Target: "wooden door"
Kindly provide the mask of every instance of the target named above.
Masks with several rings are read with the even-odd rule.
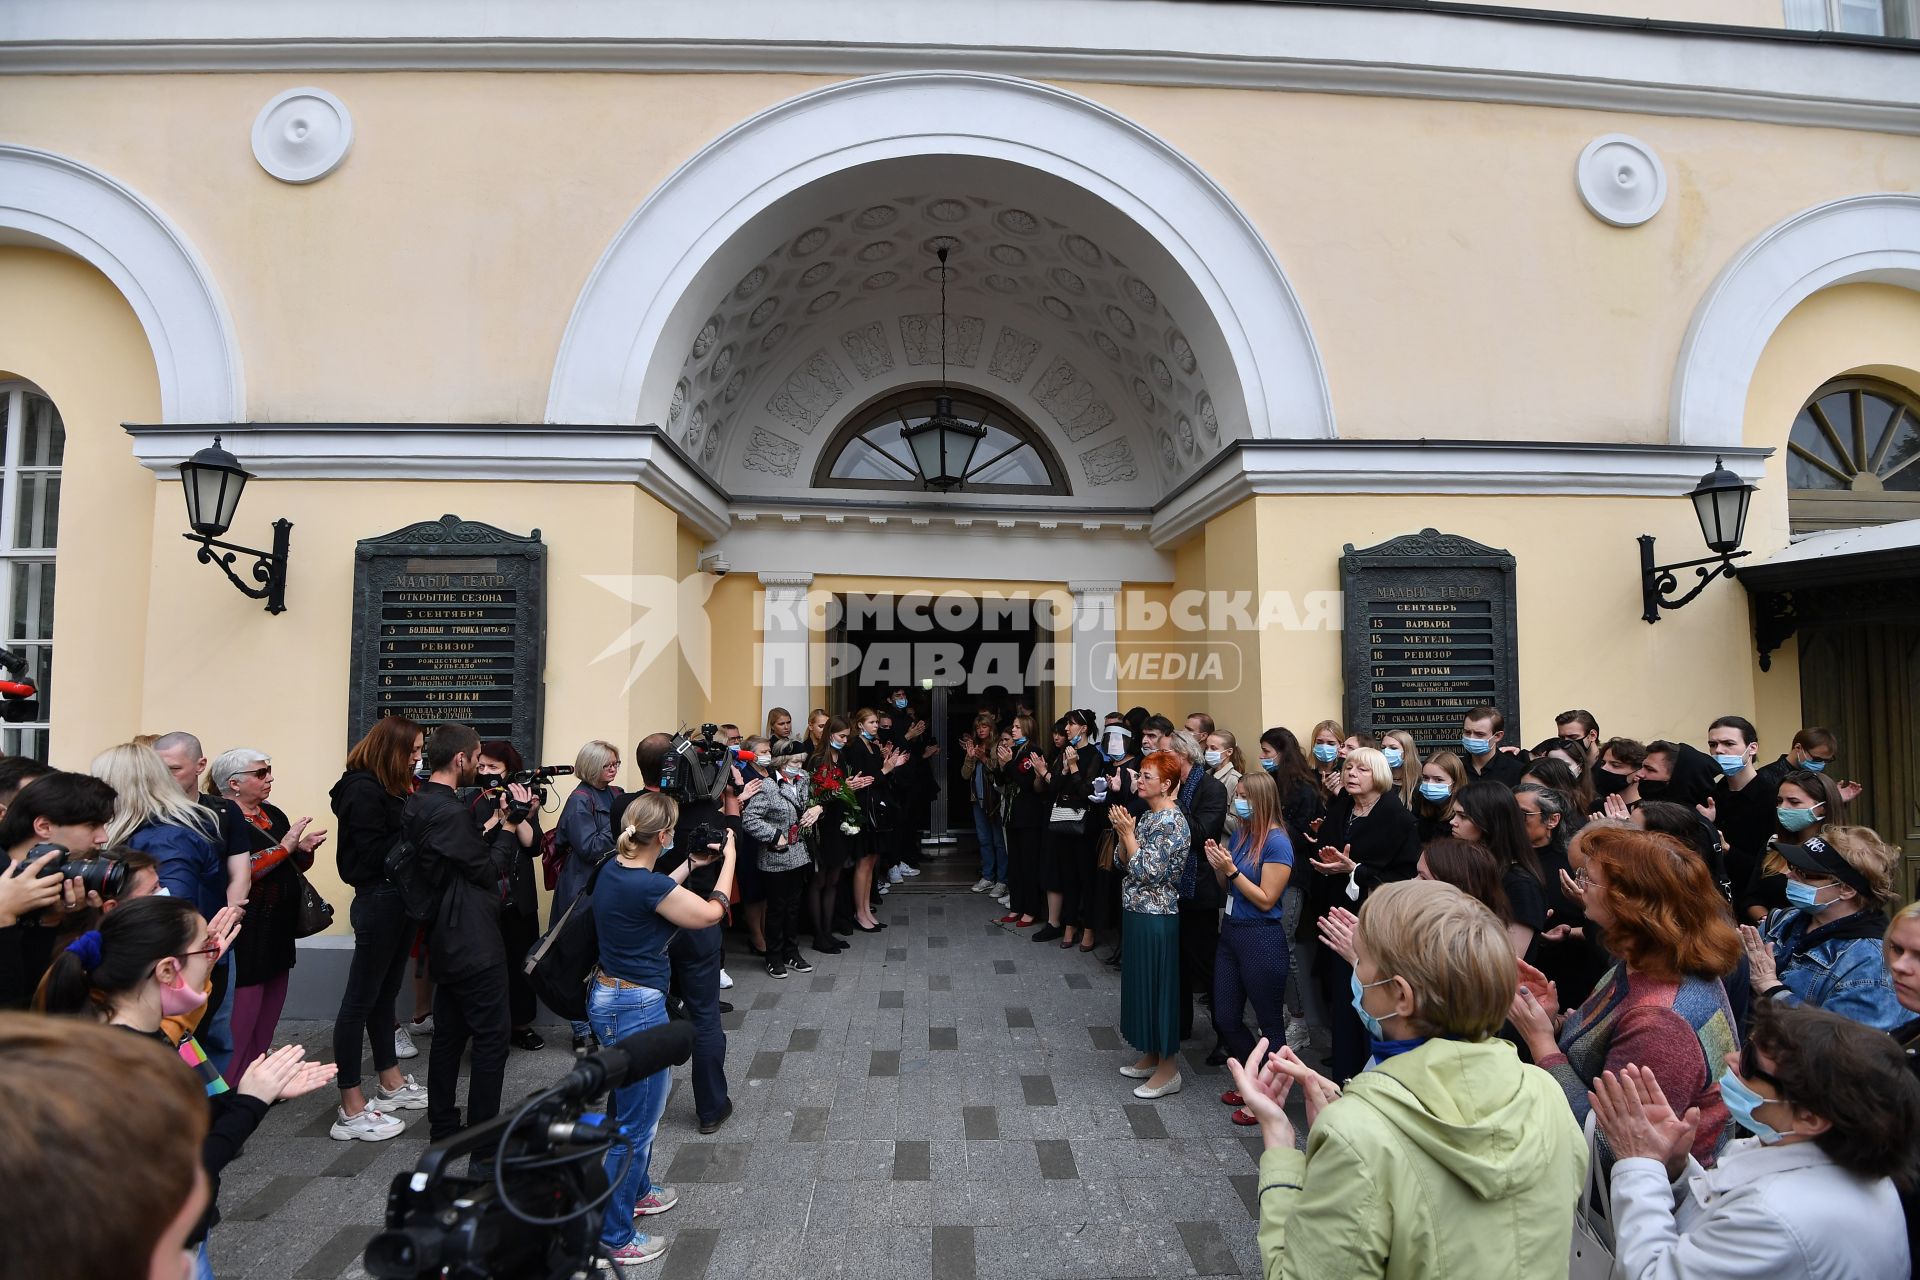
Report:
[[[1920,624],[1875,623],[1800,630],[1800,663],[1804,724],[1829,727],[1840,739],[1839,758],[1829,771],[1835,777],[1859,781],[1865,790],[1850,808],[1849,819],[1853,824],[1870,826],[1903,851],[1900,891],[1907,900],[1915,897],[1920,870]]]

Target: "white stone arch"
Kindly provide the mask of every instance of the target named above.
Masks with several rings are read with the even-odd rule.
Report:
[[[1747,391],[1766,344],[1785,317],[1804,300],[1823,289],[1854,282],[1888,283],[1920,292],[1920,195],[1875,193],[1844,198],[1808,208],[1778,223],[1751,242],[1723,270],[1698,306],[1681,348],[1672,394],[1670,432],[1674,444],[1732,448],[1742,445]]]
[[[937,155],[979,156],[1042,171],[1096,196],[1142,229],[1184,273],[1219,328],[1221,383],[1237,390],[1230,433],[1255,438],[1330,438],[1336,433],[1324,372],[1304,313],[1266,243],[1227,194],[1179,151],[1132,122],[1084,97],[1015,77],[951,70],[873,76],[829,86],[780,103],[729,130],[692,157],[647,198],[606,250],[581,292],[559,350],[547,410],[551,424],[663,424],[682,357],[708,303],[687,294],[708,264],[756,217],[823,178],[876,163]]]

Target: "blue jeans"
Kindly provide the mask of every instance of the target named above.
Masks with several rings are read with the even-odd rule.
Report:
[[[1006,882],[1008,854],[1005,828],[976,802],[973,806],[974,823],[981,856],[981,877],[997,884]]]
[[[652,1192],[649,1170],[651,1150],[670,1090],[670,1070],[663,1069],[645,1079],[616,1090],[612,1098],[614,1122],[627,1130],[633,1147],[626,1174],[616,1183],[603,1215],[601,1241],[613,1250],[625,1246],[636,1234],[633,1216],[635,1204]],[[590,1025],[603,1044],[612,1045],[623,1038],[668,1022],[663,992],[643,987],[611,988],[594,981],[588,1007]],[[605,1169],[610,1181],[617,1175],[628,1153],[615,1149],[606,1156]]]

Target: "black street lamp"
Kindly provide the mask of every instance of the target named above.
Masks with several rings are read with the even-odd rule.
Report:
[[[972,456],[987,432],[985,424],[964,422],[953,413],[952,398],[946,383],[947,308],[946,295],[948,247],[941,247],[936,252],[940,265],[941,302],[940,325],[941,361],[941,388],[935,399],[935,411],[930,417],[904,430],[902,436],[910,448],[924,484],[931,488],[947,490],[960,486],[966,477]]]
[[[286,568],[289,551],[291,522],[283,518],[274,521],[273,550],[267,552],[218,540],[231,526],[247,481],[252,478],[235,456],[221,447],[218,435],[211,446],[201,449],[179,466],[191,532],[182,536],[199,544],[197,560],[217,565],[241,592],[250,598],[264,600],[266,611],[275,615],[285,611]],[[255,557],[250,573],[256,585],[247,583],[232,567],[240,554]]]
[[[1705,543],[1715,554],[1707,558],[1661,566],[1654,563],[1654,536],[1641,534],[1638,539],[1641,559],[1644,622],[1658,622],[1661,609],[1678,609],[1691,601],[1717,576],[1735,577],[1734,561],[1752,553],[1738,550],[1754,488],[1726,468],[1717,456],[1714,470],[1701,479],[1690,494]],[[1688,592],[1675,598],[1679,586],[1676,571],[1693,567],[1699,580]]]

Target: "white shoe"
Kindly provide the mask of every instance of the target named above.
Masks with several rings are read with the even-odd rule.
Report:
[[[407,1075],[398,1089],[389,1091],[382,1086],[376,1086],[372,1101],[384,1113],[406,1110],[424,1110],[428,1105],[428,1095],[425,1087],[417,1082],[413,1075]]]
[[[394,1030],[396,1056],[401,1059],[410,1059],[419,1056],[419,1051],[412,1040],[406,1025],[402,1024]]]
[[[1150,1088],[1144,1083],[1138,1086],[1133,1091],[1135,1097],[1145,1100],[1151,1100],[1179,1092],[1183,1086],[1182,1077],[1177,1073],[1166,1084],[1156,1089]]]
[[[1010,894],[1002,893],[994,899],[1001,907],[1010,909]]]
[[[1286,1022],[1285,1037],[1286,1044],[1298,1056],[1304,1057],[1311,1050],[1311,1034],[1309,1026],[1304,1019],[1289,1017]]]
[[[1141,1068],[1136,1066],[1128,1065],[1119,1068],[1119,1072],[1125,1077],[1138,1080],[1144,1080],[1151,1077],[1156,1068]]]
[[[993,882],[983,877],[971,886],[970,892],[977,894],[985,892],[992,887]]]
[[[1002,901],[1004,904],[1009,895],[1008,887],[1005,882],[995,882],[991,887],[990,892],[994,897]]]
[[[919,868],[903,863],[898,868],[901,874],[909,878],[921,876],[921,871]]]
[[[730,989],[735,985],[727,971],[723,967],[720,972],[720,990],[726,990]]]
[[[330,1138],[343,1141],[360,1140],[376,1142],[388,1140],[404,1132],[406,1126],[402,1121],[385,1115],[369,1105],[357,1115],[348,1117],[344,1111],[337,1109],[337,1117],[329,1131]]]
[[[883,897],[890,893],[891,887],[890,883],[883,881],[877,887],[877,893]]]
[[[408,1026],[415,1035],[430,1036],[434,1033],[434,1023],[432,1015],[428,1013],[425,1017],[417,1019],[403,1025]]]
[[[903,867],[897,864],[888,869],[887,878],[889,882],[895,884],[900,883],[904,878]]]

